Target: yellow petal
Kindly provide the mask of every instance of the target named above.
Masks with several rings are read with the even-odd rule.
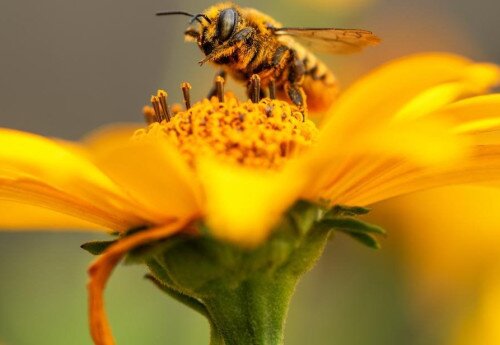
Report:
[[[435,121],[419,121],[406,124],[390,126],[376,130],[366,135],[363,151],[383,154],[390,156],[403,157],[408,160],[412,160],[419,165],[436,165],[456,160],[460,158],[464,152],[464,148],[468,141],[459,137],[449,133],[449,128],[448,124]]]
[[[0,198],[7,198],[12,201],[16,201],[52,209],[52,210],[90,220],[106,226],[128,227],[143,221],[140,216],[140,208],[136,205],[132,206],[129,199],[113,182],[85,157],[51,140],[32,134],[6,129],[0,129]]]
[[[104,205],[97,200],[94,202],[82,198],[76,195],[65,192],[52,186],[47,185],[42,181],[24,177],[10,177],[0,176],[0,198],[9,201],[23,203],[47,209],[74,217],[97,224],[111,230],[123,231],[141,225],[149,223],[135,214],[112,204]],[[6,217],[7,220],[10,215],[1,213],[0,218]],[[25,220],[29,223],[31,222],[28,215]]]
[[[471,151],[466,158],[446,167],[417,167],[405,162],[396,166],[385,178],[376,185],[371,185],[367,188],[358,190],[356,194],[351,195],[348,202],[363,205],[370,204],[394,197],[422,190],[443,186],[463,184],[471,184],[485,182],[500,181],[500,145],[479,145],[472,148]]]
[[[447,54],[420,54],[393,61],[378,69],[356,83],[345,92],[330,111],[328,116],[322,127],[325,135],[330,137],[341,132],[341,138],[346,139],[345,134],[378,123],[390,120],[409,103],[412,110],[423,105],[430,110],[442,105],[446,100],[451,99],[466,91],[475,92],[481,92],[499,80],[499,75],[497,66],[485,64],[475,64],[464,58]],[[455,82],[461,82],[461,90],[448,89],[433,91],[441,96],[434,98],[422,93],[442,84]],[[407,117],[409,110],[404,110]],[[423,99],[418,99],[419,94]]]
[[[441,114],[441,109],[457,99],[470,94],[483,92],[499,80],[499,70],[497,66],[489,64],[476,64],[458,56],[443,54],[423,54],[405,58],[389,63],[366,77],[345,92],[332,109],[322,128],[318,144],[311,152],[305,163],[311,167],[314,187],[305,192],[307,196],[321,195],[326,192],[333,197],[344,197],[347,192],[359,188],[360,183],[366,184],[366,178],[374,178],[383,172],[384,167],[400,160],[410,161],[413,167],[427,167],[447,164],[460,158],[470,143],[470,139],[459,135],[458,131],[454,131],[454,121],[451,117]],[[495,120],[489,120],[488,123],[475,123],[475,126],[490,127],[494,125]],[[353,162],[353,158],[361,158],[368,169],[358,162]],[[343,184],[334,192],[337,183]],[[327,170],[327,174],[318,173]]]
[[[403,154],[424,164],[446,159],[448,148],[454,154],[457,150],[452,147],[458,141],[450,134],[450,124],[441,122],[447,120],[436,117],[421,119],[422,115],[437,109],[467,92],[477,92],[490,86],[498,77],[498,70],[496,66],[485,64],[474,64],[467,60],[458,56],[442,54],[423,54],[405,58],[388,64],[367,76],[346,91],[331,110],[328,118],[323,125],[317,151],[320,156],[328,157],[328,152],[344,152],[365,146],[369,150],[376,149]],[[374,136],[381,139],[374,140]],[[400,110],[398,117],[394,118]],[[429,135],[429,140],[424,139]]]
[[[444,83],[423,91],[402,107],[394,117],[395,120],[404,120],[415,119],[436,111],[460,98],[485,92],[490,88],[496,85],[500,78],[500,70],[496,65],[490,64],[476,64],[468,66],[464,69],[462,77],[459,81]]]
[[[298,197],[304,182],[301,176],[293,169],[289,169],[279,172],[251,169],[220,163],[212,159],[207,158],[201,160],[198,166],[198,170],[203,186],[206,198],[206,217],[208,225],[217,237],[243,245],[248,246],[256,245],[265,239],[284,211],[293,204]]]
[[[455,133],[466,134],[470,134],[488,131],[498,130],[500,127],[500,94],[493,94],[491,95],[479,96],[457,102],[450,105],[438,112],[437,116],[440,116],[452,120],[455,125],[453,129]]]
[[[334,165],[326,167],[319,177],[315,178],[315,182],[309,188],[305,190],[304,198],[311,200],[323,199],[324,200],[329,200],[332,205],[337,204],[351,204],[346,200],[350,200],[350,195],[360,189],[362,189],[374,183],[373,181],[379,176],[385,176],[386,171],[390,171],[395,164],[399,164],[402,159],[383,155],[370,155],[356,154]]]
[[[367,114],[372,114],[377,118],[389,117],[393,115],[416,96],[429,89],[438,85],[455,81],[469,82],[470,89],[480,91],[498,82],[498,67],[487,64],[474,64],[465,58],[449,54],[439,54],[418,54],[390,62],[363,78],[348,89],[341,97],[332,110],[332,117],[364,119]]]
[[[84,157],[78,156],[55,142],[37,135],[6,129],[0,129],[0,172],[4,174],[14,174],[44,181],[46,185],[64,186],[65,190],[73,192],[77,195],[84,196],[92,196],[100,190],[118,194],[120,190],[114,185],[112,181]]]
[[[176,148],[170,145],[164,139],[151,142],[142,142],[130,140],[125,143],[118,144],[110,151],[96,157],[96,164],[108,174],[112,179],[132,196],[137,201],[155,214],[155,222],[160,223],[173,217],[192,217],[201,213],[201,193],[196,177]]]
[[[94,157],[108,154],[116,148],[122,147],[124,143],[127,143],[137,130],[144,127],[144,124],[132,123],[118,123],[116,124],[106,125],[87,134],[78,142],[63,140],[55,138],[50,139],[79,156],[86,157],[87,160],[93,161]]]
[[[446,83],[429,89],[424,91],[406,104],[394,117],[395,121],[415,119],[436,111],[454,101],[464,94],[467,86],[465,83],[459,82],[455,82],[451,83]]]
[[[105,155],[117,148],[121,147],[125,142],[126,144],[137,130],[144,127],[144,124],[132,123],[125,123],[121,124],[114,124],[102,127],[88,134],[81,140],[81,144],[94,155]]]
[[[433,167],[451,164],[462,158],[465,154],[469,141],[451,133],[448,124],[429,119],[422,119],[409,123],[395,123],[373,126],[369,131],[352,133],[348,141],[340,148],[335,149],[328,146],[328,138],[321,138],[319,144],[303,158],[303,164],[309,168],[311,181],[309,186],[304,195],[308,199],[324,198],[337,202],[344,200],[346,193],[350,193],[354,189],[358,189],[380,174],[385,174],[385,169],[399,162],[405,162],[413,167]]]
[[[0,218],[0,229],[5,230],[45,230],[49,229],[60,230],[92,230],[105,231],[109,229],[99,225],[74,217],[57,212],[44,208],[27,204],[12,202],[5,200],[0,200],[0,211],[2,215]]]
[[[466,145],[472,139],[474,143],[484,145],[475,147],[471,153],[447,167],[418,165],[408,160],[388,160],[384,162],[383,157],[367,156],[358,157],[356,161],[350,163],[350,172],[341,176],[337,173],[332,172],[332,178],[335,182],[334,187],[331,183],[325,185],[323,193],[340,202],[345,203],[349,202],[365,204],[402,194],[446,184],[485,182],[489,180],[498,181],[500,176],[500,167],[495,145],[500,144],[500,134],[490,132],[500,129],[500,95],[489,95],[476,97],[460,101],[447,106],[431,116],[431,118],[439,118],[451,121],[450,129],[457,134],[466,134],[470,136],[454,138]],[[417,147],[422,147],[422,151],[444,150],[444,146],[438,143],[430,144],[423,136],[423,140]],[[391,139],[395,139],[393,145],[398,146],[397,132]],[[450,145],[449,141],[444,141],[443,145]]]

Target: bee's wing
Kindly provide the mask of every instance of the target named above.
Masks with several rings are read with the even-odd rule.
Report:
[[[347,54],[357,52],[370,45],[377,45],[382,40],[371,32],[366,30],[350,29],[320,28],[288,28],[277,28],[273,30],[276,35],[287,35],[295,37],[305,45],[315,50],[333,54]]]

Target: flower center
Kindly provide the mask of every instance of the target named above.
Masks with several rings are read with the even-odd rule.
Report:
[[[241,102],[230,93],[209,99],[204,99],[186,110],[180,110],[174,106],[172,110],[168,110],[165,99],[167,93],[159,91],[158,96],[152,98],[153,108],[145,108],[145,114],[150,123],[148,127],[135,133],[135,139],[141,140],[151,136],[164,138],[175,145],[191,166],[195,166],[197,157],[204,155],[214,155],[228,162],[256,168],[279,168],[288,159],[312,145],[318,136],[318,130],[313,122],[307,119],[299,108],[283,101],[265,98],[255,102],[249,101]]]

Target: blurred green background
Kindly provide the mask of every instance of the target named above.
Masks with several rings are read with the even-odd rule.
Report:
[[[483,256],[499,246],[500,192],[486,188],[466,187],[424,193],[376,205],[373,219],[390,229],[390,236],[376,253],[340,236],[332,241],[317,267],[302,280],[291,308],[286,341],[288,345],[311,344],[363,345],[368,344],[453,344],[457,328],[478,312],[478,303],[486,267],[500,267],[497,255]],[[141,120],[141,108],[157,88],[166,88],[173,98],[180,100],[179,84],[186,80],[193,83],[193,98],[203,97],[212,81],[214,69],[197,65],[201,55],[196,46],[183,43],[183,31],[187,23],[185,17],[155,18],[154,12],[162,10],[184,10],[198,13],[213,3],[209,1],[102,1],[22,0],[0,2],[0,126],[75,140],[97,127],[110,123]],[[290,26],[325,26],[366,28],[374,31],[384,39],[384,44],[357,56],[325,57],[343,85],[347,85],[370,69],[386,61],[409,53],[427,51],[452,51],[479,60],[500,62],[499,24],[500,3],[496,0],[422,0],[278,0],[274,1],[241,1],[240,4],[258,8]],[[86,267],[93,258],[78,247],[84,242],[106,237],[101,234],[70,232],[64,233],[0,233],[0,345],[91,344],[86,322]],[[166,297],[142,277],[146,271],[142,267],[120,266],[112,277],[107,293],[107,306],[118,344],[208,344],[208,326],[201,317]],[[447,215],[454,220],[442,222]]]

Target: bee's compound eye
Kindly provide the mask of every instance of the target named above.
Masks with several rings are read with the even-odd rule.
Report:
[[[237,12],[233,9],[229,8],[222,11],[219,16],[218,21],[218,28],[217,26],[218,34],[218,38],[223,41],[225,41],[230,38],[234,31],[236,27],[237,17]]]

